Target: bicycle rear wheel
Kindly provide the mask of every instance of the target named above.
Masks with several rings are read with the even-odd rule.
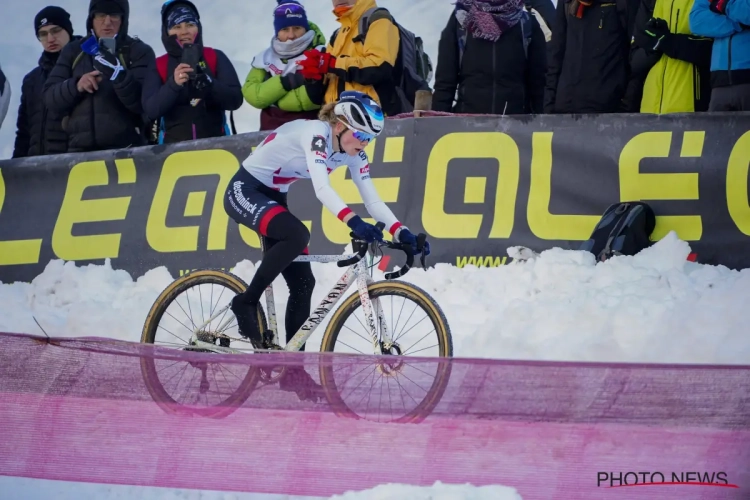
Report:
[[[224,418],[243,404],[258,383],[258,370],[251,365],[244,363],[210,362],[210,355],[190,356],[190,360],[181,359],[179,355],[161,359],[157,356],[141,357],[141,371],[149,393],[157,404],[168,413],[192,414],[214,418]],[[174,281],[157,298],[147,316],[142,333],[141,343],[160,344],[183,351],[212,352],[190,346],[189,339],[195,330],[229,302],[238,293],[242,293],[247,287],[243,280],[233,274],[220,270],[206,269],[190,273]],[[199,335],[203,341],[229,347],[228,339],[219,337],[219,333],[239,337],[234,316],[229,308],[204,328]],[[258,307],[259,323],[265,329],[266,321],[264,310]],[[166,343],[156,340],[159,334],[171,341]],[[174,388],[169,390],[164,386],[173,382]],[[188,317],[187,321],[181,319],[183,315]],[[199,315],[195,320],[193,314]]]
[[[421,421],[433,411],[441,399],[450,378],[451,363],[444,360],[406,360],[407,355],[443,358],[452,357],[453,349],[451,332],[443,311],[428,293],[413,284],[399,281],[384,281],[369,285],[368,290],[376,321],[376,330],[380,334],[384,325],[395,343],[390,354],[374,357],[370,365],[338,357],[321,365],[321,383],[335,411],[343,416],[401,423],[412,423]],[[356,353],[372,355],[372,341],[362,309],[359,294],[355,292],[347,298],[335,312],[322,340],[321,352],[338,352],[352,350]],[[414,344],[404,341],[405,336],[419,330]],[[377,398],[381,406],[374,408],[373,398]],[[382,407],[384,399],[388,404],[387,410]],[[431,347],[437,347],[430,353],[424,352]],[[404,414],[396,418],[394,411]],[[397,301],[403,301],[404,305],[398,305]],[[353,346],[356,341],[361,348]],[[413,305],[406,307],[405,302]],[[429,338],[427,344],[422,343]]]

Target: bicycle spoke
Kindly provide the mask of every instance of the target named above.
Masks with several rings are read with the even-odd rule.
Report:
[[[188,342],[183,340],[183,339],[172,332],[168,330],[164,327],[162,325],[158,325],[159,328],[161,328],[171,335],[180,340],[184,342],[183,343],[187,345],[188,343]]]
[[[221,309],[224,295],[227,290],[233,294],[241,292],[235,279],[218,273],[192,276],[193,280],[182,278],[183,286],[167,298],[158,312],[147,341],[151,343],[187,351],[212,352],[211,344],[218,346],[218,335],[232,343],[231,348],[238,352],[245,345],[241,338],[235,338],[236,319],[232,316],[227,318],[228,308],[211,320],[204,328],[205,337],[199,338],[205,345],[190,345],[195,331]],[[229,401],[242,401],[242,394],[248,394],[254,388],[255,372],[252,367],[243,365],[229,366],[220,362],[197,362],[194,357],[181,361],[170,360],[166,362],[154,360],[144,362],[147,369],[144,373],[149,391],[157,402],[163,401],[169,405],[168,411],[180,411],[180,407],[189,408],[188,413],[196,413],[208,416],[226,414]],[[182,329],[186,330],[187,334],[176,333]],[[204,294],[203,286],[211,287]],[[215,290],[213,285],[218,285],[220,290]],[[187,321],[176,316],[186,316]],[[156,393],[151,387],[160,389]]]

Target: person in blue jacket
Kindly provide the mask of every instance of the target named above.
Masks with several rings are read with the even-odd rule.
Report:
[[[750,0],[695,0],[689,16],[691,31],[696,35],[714,38],[711,61],[711,97],[708,111],[750,111]]]

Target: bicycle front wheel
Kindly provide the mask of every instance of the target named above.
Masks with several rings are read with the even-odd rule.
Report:
[[[163,410],[169,413],[191,414],[215,418],[225,417],[244,403],[258,382],[258,370],[251,365],[243,363],[211,362],[211,354],[185,360],[176,355],[167,359],[148,356],[141,357],[141,372],[150,395]],[[244,291],[247,286],[238,276],[220,270],[206,269],[190,273],[174,281],[161,293],[152,306],[144,325],[141,342],[155,344],[192,352],[211,352],[193,347],[189,341],[195,330],[229,303],[235,295]],[[221,338],[221,334],[239,337],[236,321],[230,308],[202,328],[199,337],[205,342],[229,347],[228,339]],[[266,323],[263,309],[259,307],[259,323],[263,328]]]
[[[445,315],[435,300],[424,290],[410,283],[398,281],[384,281],[369,285],[368,290],[378,335],[382,343],[382,330],[387,330],[394,345],[386,355],[374,357],[370,364],[337,357],[321,364],[321,382],[331,404],[340,415],[382,421],[403,423],[421,421],[433,411],[442,397],[450,377],[451,363],[445,361],[409,360],[408,356],[447,358],[453,355],[452,337]],[[354,292],[335,312],[322,340],[321,351],[373,355],[373,344],[359,294]]]

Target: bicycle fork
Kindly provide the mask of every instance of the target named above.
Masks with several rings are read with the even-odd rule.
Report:
[[[393,345],[393,341],[388,330],[382,307],[378,298],[371,300],[368,288],[369,284],[374,282],[370,276],[364,271],[357,274],[357,283],[360,300],[373,343],[373,351],[374,355],[390,354]],[[374,309],[378,314],[373,313],[373,302],[375,305]],[[377,316],[377,322],[380,328],[376,324],[375,316]]]

